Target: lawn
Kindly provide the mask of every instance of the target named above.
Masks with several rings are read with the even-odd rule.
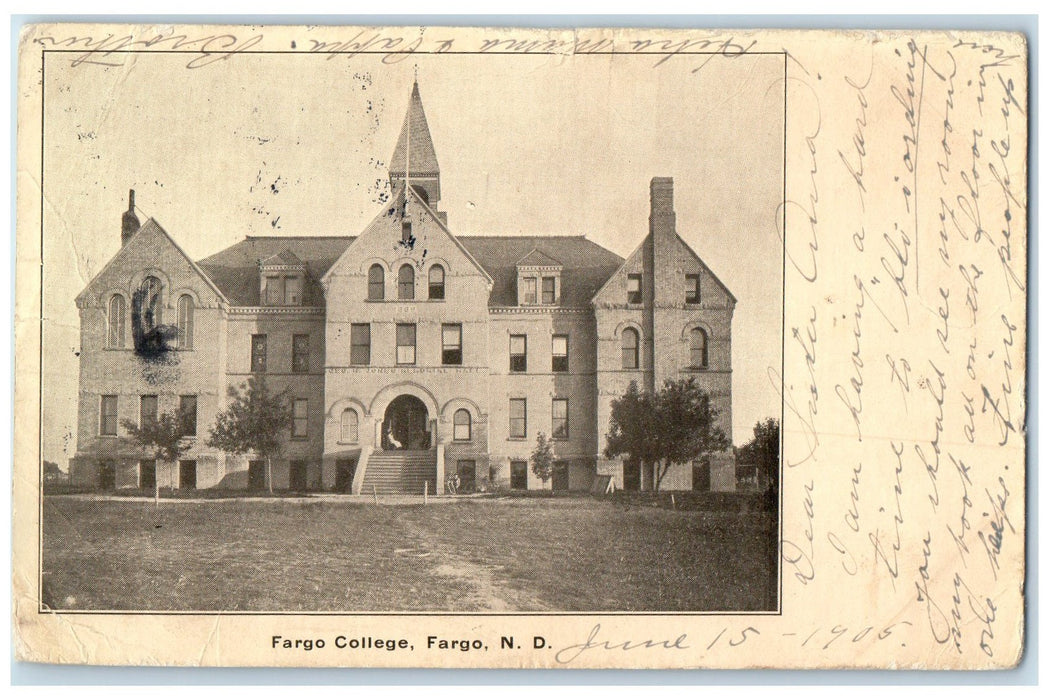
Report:
[[[43,599],[48,608],[66,610],[421,611],[586,611],[757,610],[769,608],[769,562],[775,520],[767,513],[708,512],[591,497],[470,499],[442,503],[395,505],[323,500],[162,502],[158,511],[152,503],[50,496],[44,502]]]

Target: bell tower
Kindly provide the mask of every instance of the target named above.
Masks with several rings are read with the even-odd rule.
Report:
[[[440,182],[439,167],[427,121],[420,96],[418,82],[414,82],[408,107],[400,134],[390,164],[389,174],[392,191],[397,192],[404,183],[408,182],[414,191],[436,212],[440,196]]]

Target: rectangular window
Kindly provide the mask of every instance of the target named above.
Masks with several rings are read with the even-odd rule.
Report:
[[[309,358],[309,342],[310,338],[308,334],[294,334],[292,340],[292,371],[298,373],[304,373],[309,372],[310,367]]]
[[[302,304],[302,278],[298,277],[289,277],[285,279],[285,287],[284,304],[291,305],[297,306]]]
[[[521,439],[527,437],[526,399],[520,398],[512,398],[509,403],[509,438]]]
[[[554,335],[552,338],[552,372],[567,372],[569,368],[568,359],[568,335]]]
[[[528,463],[525,461],[511,461],[511,489],[527,489],[527,479]]]
[[[568,404],[568,399],[554,398],[552,405],[552,437],[555,439],[568,439],[569,435]]]
[[[351,356],[350,360],[352,365],[370,365],[370,347],[371,343],[370,330],[370,324],[351,324]]]
[[[155,488],[156,484],[156,459],[140,460],[139,469],[139,488]]]
[[[283,303],[284,295],[284,291],[283,278],[279,276],[267,276],[265,279],[265,304],[270,305],[279,305]]]
[[[308,410],[308,399],[295,399],[293,403],[293,413],[292,438],[305,438],[308,434],[308,426],[307,422]]]
[[[527,372],[527,336],[523,335],[510,335],[510,372]]]
[[[158,411],[158,399],[157,395],[142,395],[140,398],[140,419],[139,426],[142,427],[157,421]]]
[[[117,435],[118,420],[117,403],[117,395],[102,395],[100,405],[100,435],[109,436],[113,436]]]
[[[534,305],[537,301],[537,280],[533,277],[529,277],[523,279],[524,285],[523,299],[522,303],[526,305]]]
[[[628,274],[627,283],[627,302],[631,304],[638,304],[642,303],[642,274]]]
[[[686,297],[685,302],[689,304],[700,304],[700,276],[697,274],[685,274],[686,286]]]
[[[396,361],[398,365],[414,365],[416,362],[416,324],[397,324],[396,329]]]
[[[184,395],[180,397],[180,405],[179,407],[180,415],[184,417],[187,436],[197,436],[197,395]]]
[[[556,279],[553,277],[542,277],[542,304],[553,304],[556,300]]]
[[[264,334],[256,334],[251,336],[251,371],[255,373],[261,373],[266,371],[267,353],[267,336]]]
[[[462,365],[462,328],[461,324],[442,324],[442,364],[447,365]]]

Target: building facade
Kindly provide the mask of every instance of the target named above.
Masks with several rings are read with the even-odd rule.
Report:
[[[657,177],[650,182],[650,231],[626,260],[581,236],[472,236],[454,234],[441,207],[441,172],[416,84],[389,169],[392,198],[357,237],[250,237],[203,260],[193,261],[155,220],[138,221],[133,194],[121,225],[121,248],[77,298],[81,328],[78,444],[70,469],[75,482],[103,487],[263,488],[267,477],[264,462],[251,456],[224,454],[205,445],[208,431],[228,400],[228,388],[262,376],[272,390],[289,390],[293,417],[284,453],[272,466],[273,488],[367,493],[441,493],[455,475],[461,490],[492,488],[576,490],[589,489],[596,475],[611,475],[619,488],[649,490],[655,482],[651,467],[602,457],[612,402],[633,382],[646,389],[658,388],[665,379],[692,376],[711,394],[722,430],[731,436],[731,325],[735,298],[676,232],[672,179]],[[195,431],[189,450],[177,464],[157,463],[128,441],[124,420],[140,423],[175,410],[191,416]],[[730,450],[687,465],[672,465],[661,485],[662,489],[734,490],[734,461]],[[552,440],[556,464],[551,480],[536,479],[528,461],[540,431]]]

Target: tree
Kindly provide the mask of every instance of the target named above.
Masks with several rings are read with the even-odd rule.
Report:
[[[640,463],[653,463],[655,480],[654,490],[658,491],[671,464],[689,462],[709,453],[727,449],[729,442],[723,431],[715,425],[718,412],[711,404],[709,394],[698,386],[693,376],[685,379],[665,381],[663,387],[656,393],[638,391],[637,384],[632,382],[625,395],[613,401],[605,454],[609,460],[625,453]]]
[[[551,444],[543,432],[539,432],[537,436],[536,445],[531,456],[532,468],[533,473],[545,484],[551,477],[553,470],[553,452]]]
[[[188,436],[192,428],[192,419],[190,415],[180,412],[165,412],[153,420],[144,420],[140,426],[130,419],[121,420],[121,424],[128,433],[128,438],[133,444],[150,452],[158,463],[163,460],[175,464],[189,448]],[[159,504],[160,491],[159,479],[154,478],[155,502]]]
[[[778,495],[780,429],[779,422],[774,418],[768,418],[756,423],[753,429],[754,437],[739,449],[740,461],[755,466],[759,478],[764,477],[767,489],[774,497]]]
[[[231,386],[228,391],[230,402],[225,410],[218,415],[207,442],[208,446],[237,455],[252,453],[264,459],[266,463],[268,491],[272,494],[272,458],[280,456],[283,450],[285,434],[292,424],[292,414],[286,389],[277,393],[271,393],[263,377],[253,377],[238,387]]]

